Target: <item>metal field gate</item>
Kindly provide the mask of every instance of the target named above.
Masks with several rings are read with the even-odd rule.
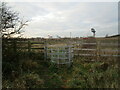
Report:
[[[56,47],[48,47],[47,50],[47,59],[48,57],[51,61],[52,62],[58,64],[69,64],[73,62],[72,57],[73,59],[73,51],[72,46],[58,46],[60,47],[54,46]]]

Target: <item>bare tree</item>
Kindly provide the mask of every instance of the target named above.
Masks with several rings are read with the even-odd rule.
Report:
[[[21,35],[22,30],[24,26],[26,26],[28,21],[25,21],[19,18],[19,13],[18,13],[14,11],[12,11],[10,7],[8,7],[6,3],[2,2],[1,4],[0,2],[0,13],[1,11],[0,20],[0,30],[2,37],[6,37],[9,38],[13,36],[14,35]]]

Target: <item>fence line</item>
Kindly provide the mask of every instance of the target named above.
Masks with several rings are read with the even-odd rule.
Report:
[[[81,42],[81,47],[76,47],[72,50],[80,52],[79,51],[83,52],[81,53],[74,53],[75,56],[96,56],[96,57],[98,56],[111,57],[109,56],[114,57],[120,57],[120,55],[118,55],[119,50],[118,49],[119,44],[117,43],[112,44],[114,43],[104,43],[100,42],[92,43],[87,43]],[[94,45],[94,47],[92,48],[89,46]],[[82,53],[85,52],[85,54]],[[86,44],[86,48],[85,46]],[[105,54],[102,54],[103,53]]]
[[[55,45],[51,45],[51,47],[48,47],[47,42],[45,41],[34,42],[29,40],[23,40],[19,39],[21,40],[9,40],[5,41],[3,40],[4,43],[7,43],[7,46],[11,46],[9,47],[13,48],[14,52],[17,52],[17,50],[21,50],[29,52],[29,53],[35,50],[39,52],[40,53],[44,53],[44,60],[48,60],[46,59],[50,58],[52,62],[56,62],[58,64],[62,64],[69,63],[73,62],[73,56],[83,56],[87,57],[89,56],[93,56],[97,58],[98,57],[120,57],[120,55],[118,55],[119,51],[117,46],[119,46],[120,44],[116,43],[113,44],[111,43],[106,42],[108,43],[103,42],[105,43],[98,41],[100,42],[93,41],[95,42],[81,42],[80,41],[79,46],[78,45],[77,47],[78,43],[72,43],[75,45],[59,46],[55,47]]]
[[[45,44],[44,42],[34,42],[27,40],[29,41],[25,40],[27,41],[24,41],[20,40],[22,41],[15,40],[9,39],[11,40],[7,39],[9,40],[4,39],[3,42],[3,47],[5,44],[8,45],[12,46],[10,47],[14,49],[14,52],[16,52],[17,50],[21,50],[25,51],[23,50],[30,52],[33,50],[41,50],[41,52],[45,52],[44,51],[45,46],[44,48]],[[7,47],[8,46],[6,46],[6,47]]]

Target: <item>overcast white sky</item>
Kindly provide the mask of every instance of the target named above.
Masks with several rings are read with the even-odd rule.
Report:
[[[24,29],[25,31],[24,36],[27,37],[46,37],[49,35],[53,35],[51,36],[55,37],[58,35],[64,37],[70,36],[70,32],[72,33],[72,37],[76,37],[91,36],[92,34],[90,29],[93,27],[96,31],[96,36],[105,36],[106,34],[111,35],[119,34],[118,33],[118,3],[116,2],[8,2],[9,6],[13,7],[14,10],[20,13],[20,16],[27,20],[30,20],[29,25]]]

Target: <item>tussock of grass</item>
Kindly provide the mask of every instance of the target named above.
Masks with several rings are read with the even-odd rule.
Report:
[[[118,88],[118,80],[119,76],[118,71],[118,65],[114,62],[111,66],[111,63],[109,62],[103,62],[99,61],[93,62],[87,62],[89,63],[84,62],[84,59],[80,60],[79,58],[76,58],[75,62],[73,63],[71,67],[68,67],[64,65],[62,66],[58,66],[58,65],[46,62],[46,65],[45,63],[43,64],[37,61],[31,60],[24,61],[23,65],[27,67],[25,67],[23,68],[23,72],[19,77],[14,79],[15,80],[4,79],[3,82],[3,87],[14,88],[14,87],[19,88],[54,88],[52,87],[57,88]],[[29,72],[26,72],[26,69],[29,69]],[[32,69],[30,68],[33,67]],[[35,68],[34,66],[35,64]]]

